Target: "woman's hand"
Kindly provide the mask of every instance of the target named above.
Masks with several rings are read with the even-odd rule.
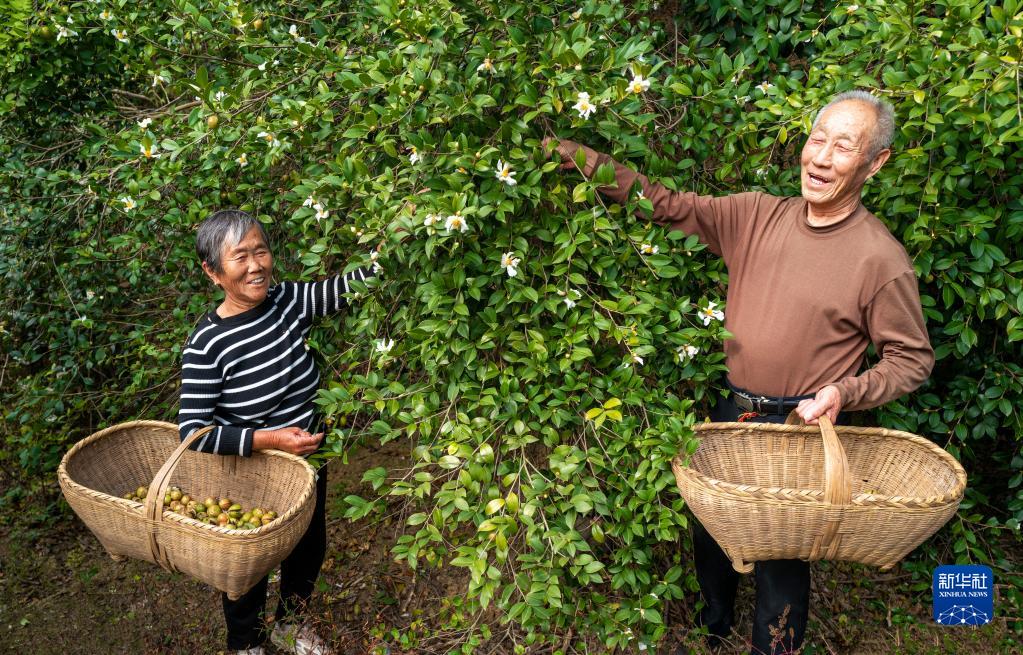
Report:
[[[323,433],[311,434],[295,425],[275,430],[257,430],[253,436],[253,450],[278,449],[296,455],[302,456],[310,454],[316,451],[323,437]]]

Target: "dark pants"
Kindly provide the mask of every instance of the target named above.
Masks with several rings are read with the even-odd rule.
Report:
[[[324,559],[326,550],[326,533],[325,510],[327,483],[327,471],[325,466],[319,471],[316,486],[316,504],[310,524],[306,532],[292,551],[281,564],[280,600],[276,613],[276,620],[285,619],[302,611],[312,592]],[[268,576],[264,578],[237,600],[232,602],[224,593],[223,605],[228,635],[227,644],[228,650],[243,650],[262,644],[267,636],[262,616],[266,603]]]
[[[794,651],[800,647],[804,638],[809,608],[810,576],[809,563],[801,560],[774,560],[755,563],[756,604],[753,625],[751,653],[755,655],[777,655]],[[720,643],[720,638],[729,636],[734,619],[734,603],[740,575],[732,567],[732,563],[707,531],[696,521],[693,528],[694,553],[697,577],[705,605],[700,615],[700,621],[710,632],[712,644]],[[728,422],[737,420],[741,413],[730,398],[719,398],[710,418],[716,422]],[[748,420],[757,422],[784,423],[786,415],[758,415]],[[785,614],[784,625],[780,618]]]

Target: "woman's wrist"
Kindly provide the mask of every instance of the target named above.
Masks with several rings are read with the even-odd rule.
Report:
[[[253,451],[260,450],[264,450],[277,448],[277,436],[275,431],[271,430],[256,430],[253,434]]]

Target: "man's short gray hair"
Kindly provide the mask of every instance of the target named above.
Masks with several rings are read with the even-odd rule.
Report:
[[[265,243],[269,246],[269,240],[261,224],[249,214],[240,210],[231,209],[217,211],[204,220],[198,228],[196,239],[196,248],[200,261],[206,263],[217,273],[223,273],[221,257],[224,248],[233,246],[238,244],[248,231],[254,227],[258,228]]]
[[[859,101],[868,104],[875,110],[876,116],[875,128],[870,140],[871,149],[870,154],[871,159],[884,149],[890,148],[893,139],[894,131],[894,110],[891,103],[868,92],[860,90],[852,90],[838,94],[819,111],[814,120],[813,127],[817,126],[818,122],[827,109],[837,104],[847,101]]]

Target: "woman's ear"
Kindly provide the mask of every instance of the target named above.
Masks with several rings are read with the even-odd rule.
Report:
[[[219,280],[219,274],[208,264],[210,263],[204,261],[202,264],[202,268],[205,273],[210,280],[219,288],[223,288]]]

